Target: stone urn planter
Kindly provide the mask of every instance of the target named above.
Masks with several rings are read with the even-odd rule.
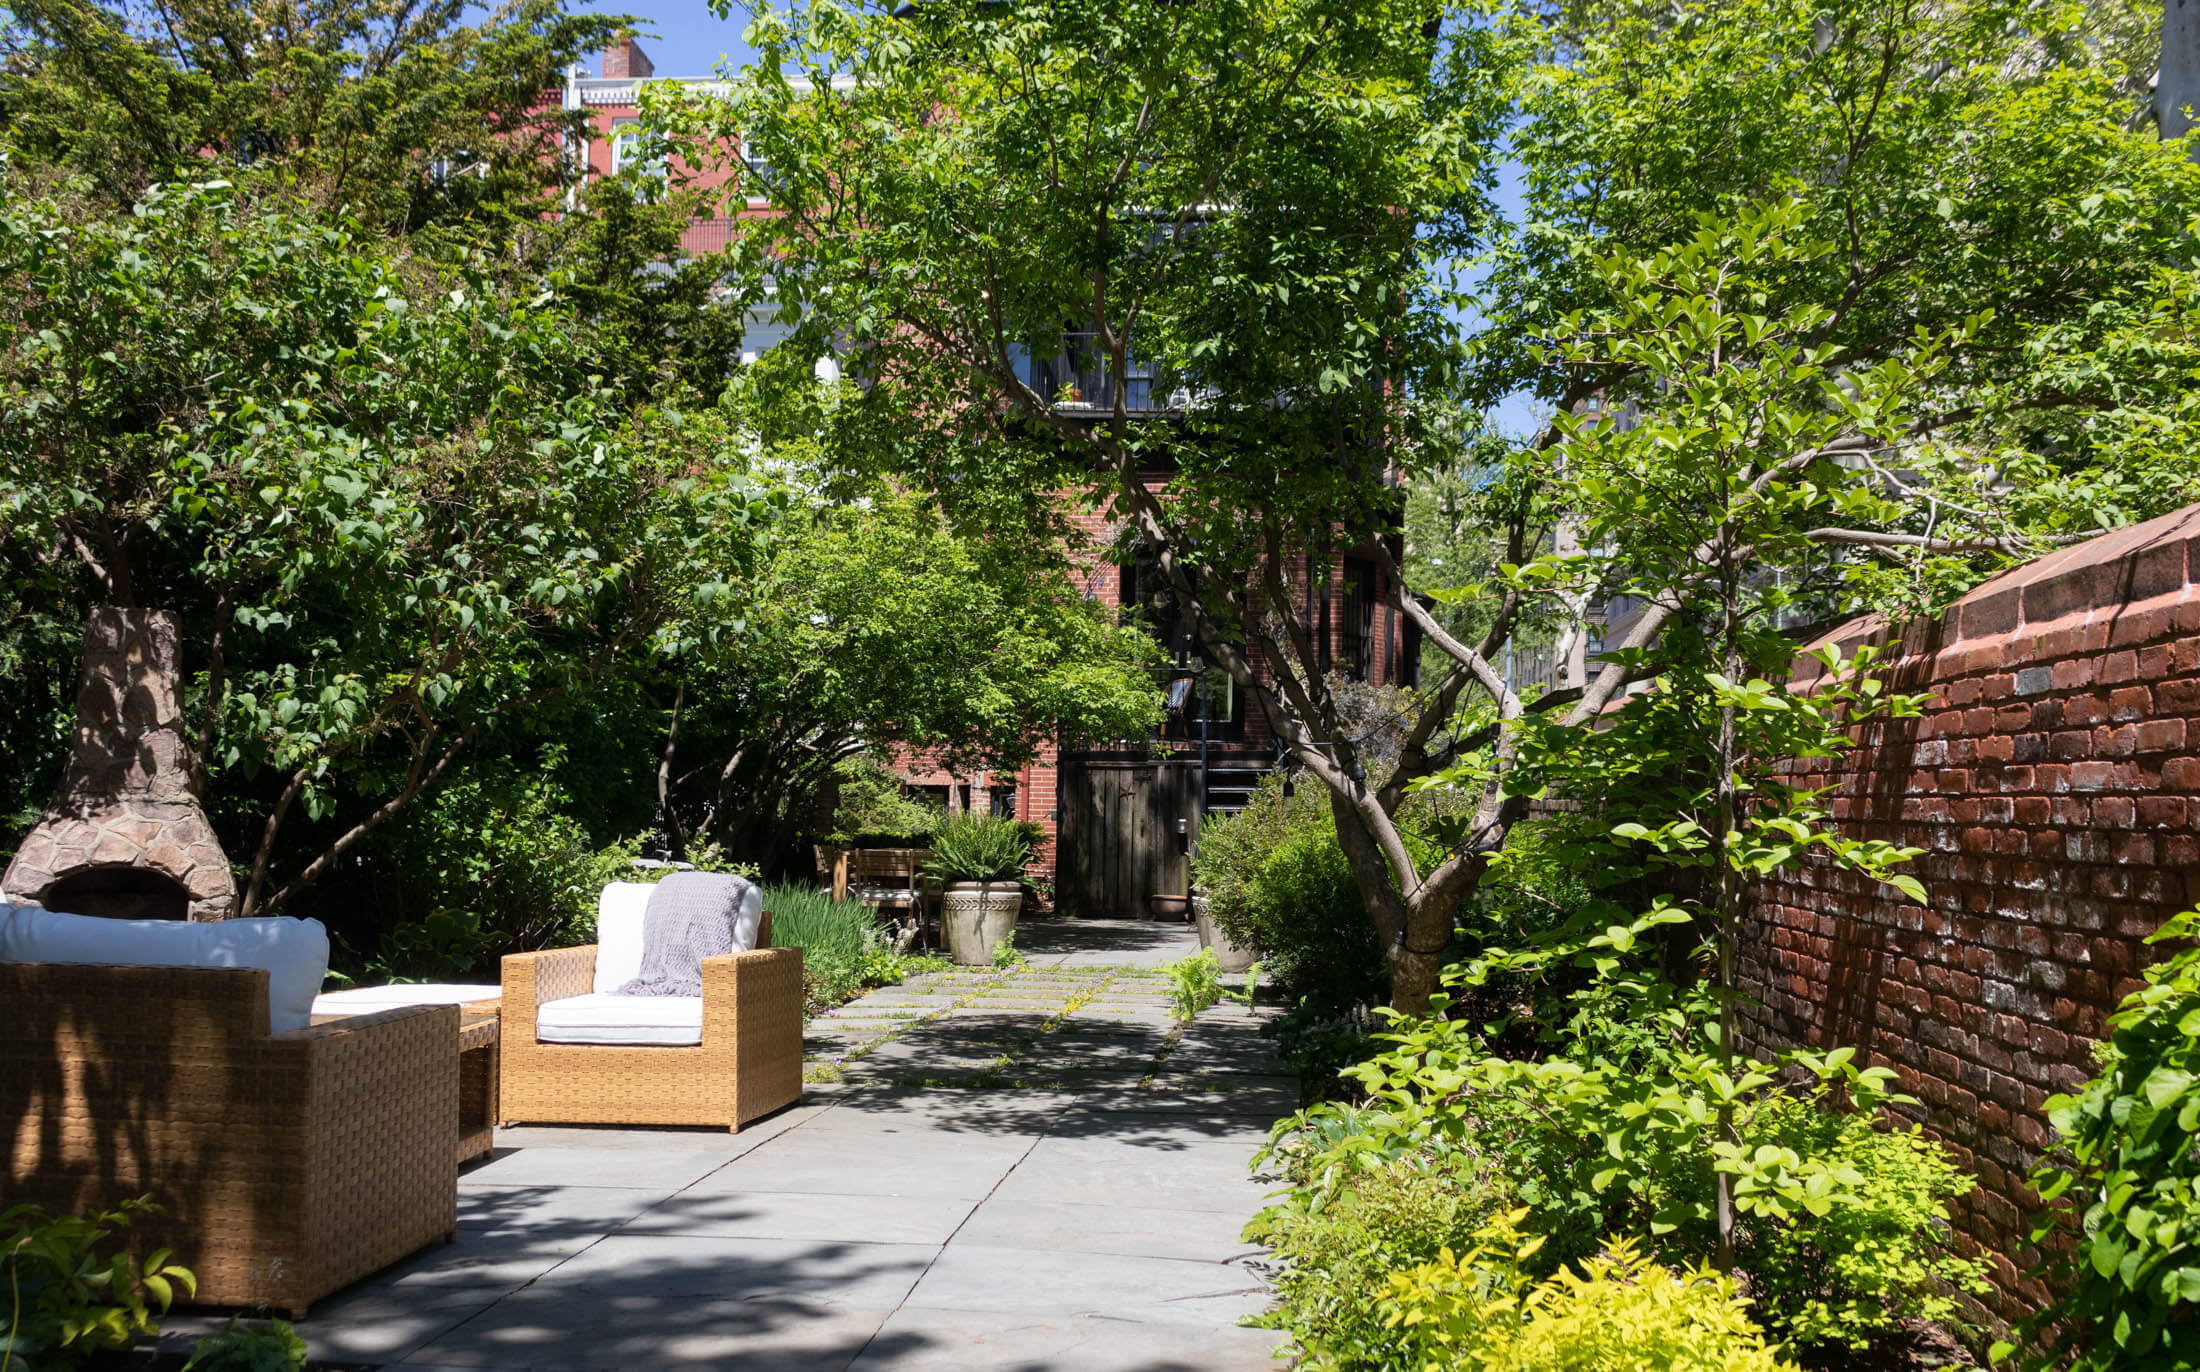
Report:
[[[1023,897],[1020,877],[1032,850],[1032,828],[1007,818],[965,814],[952,816],[936,829],[925,873],[941,885],[941,919],[949,956],[960,966],[991,966],[998,946],[1012,937]]]
[[[945,885],[940,896],[942,922],[949,954],[954,963],[967,966],[991,966],[997,946],[1013,937],[1024,894],[1018,881],[988,881],[984,882],[952,882]]]
[[[1249,969],[1258,957],[1257,950],[1233,943],[1212,918],[1209,897],[1194,895],[1190,901],[1194,921],[1202,946],[1213,951],[1220,971],[1227,973],[1240,973]]]

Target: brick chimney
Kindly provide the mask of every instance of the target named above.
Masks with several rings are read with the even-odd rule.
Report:
[[[631,33],[621,33],[603,52],[603,76],[608,79],[619,78],[643,79],[654,75],[654,65]]]

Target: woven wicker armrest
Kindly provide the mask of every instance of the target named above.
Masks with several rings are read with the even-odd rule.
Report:
[[[761,1017],[783,1017],[791,1010],[798,1038],[803,1002],[803,953],[800,948],[769,948],[705,958],[701,962],[705,1016],[705,1043],[713,1042],[714,1011],[719,1025],[732,1031],[765,1022]],[[732,1019],[721,1017],[731,1011]]]
[[[736,1096],[734,1127],[801,1098],[804,992],[801,948],[765,948],[754,951],[703,959],[703,1050],[731,1070]]]
[[[266,1039],[258,1086],[295,1105],[297,1134],[278,1136],[303,1149],[300,1203],[283,1221],[297,1230],[298,1285],[286,1292],[271,1290],[269,1304],[301,1311],[309,1300],[406,1255],[433,1236],[455,1234],[459,1105],[458,1006],[403,1007],[319,1024]]]
[[[538,1007],[546,1002],[587,994],[593,987],[596,945],[583,946],[512,955],[502,959],[502,1015],[505,1023],[523,1025],[532,1031]]]

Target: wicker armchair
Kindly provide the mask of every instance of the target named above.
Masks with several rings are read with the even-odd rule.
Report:
[[[311,1302],[457,1230],[458,1007],[414,1007],[269,1034],[269,972],[253,969],[0,963],[0,1118],[9,1129],[5,1198],[77,1213],[151,1193],[164,1211],[131,1231],[133,1247],[167,1246],[198,1278],[197,1303],[276,1309],[301,1318]]]
[[[703,959],[701,1043],[687,1046],[541,1042],[535,1033],[542,1004],[588,993],[595,980],[596,945],[509,956],[503,962],[500,1106],[506,1122],[675,1125],[710,1125],[734,1130],[800,1099],[802,1084],[803,961],[800,948],[770,948],[771,914],[764,912],[756,951]]]

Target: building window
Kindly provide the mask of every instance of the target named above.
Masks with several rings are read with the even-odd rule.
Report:
[[[741,191],[748,200],[760,202],[768,199],[770,167],[769,159],[754,149],[754,144],[749,137],[744,136],[739,141],[739,150],[743,168]]]
[[[989,788],[990,815],[1013,820],[1016,816],[1016,801],[1017,791],[1015,785],[994,785]]]
[[[650,179],[665,180],[667,173],[666,162],[661,150],[655,147],[637,121],[621,121],[614,124],[611,142],[613,174],[631,170]]]

